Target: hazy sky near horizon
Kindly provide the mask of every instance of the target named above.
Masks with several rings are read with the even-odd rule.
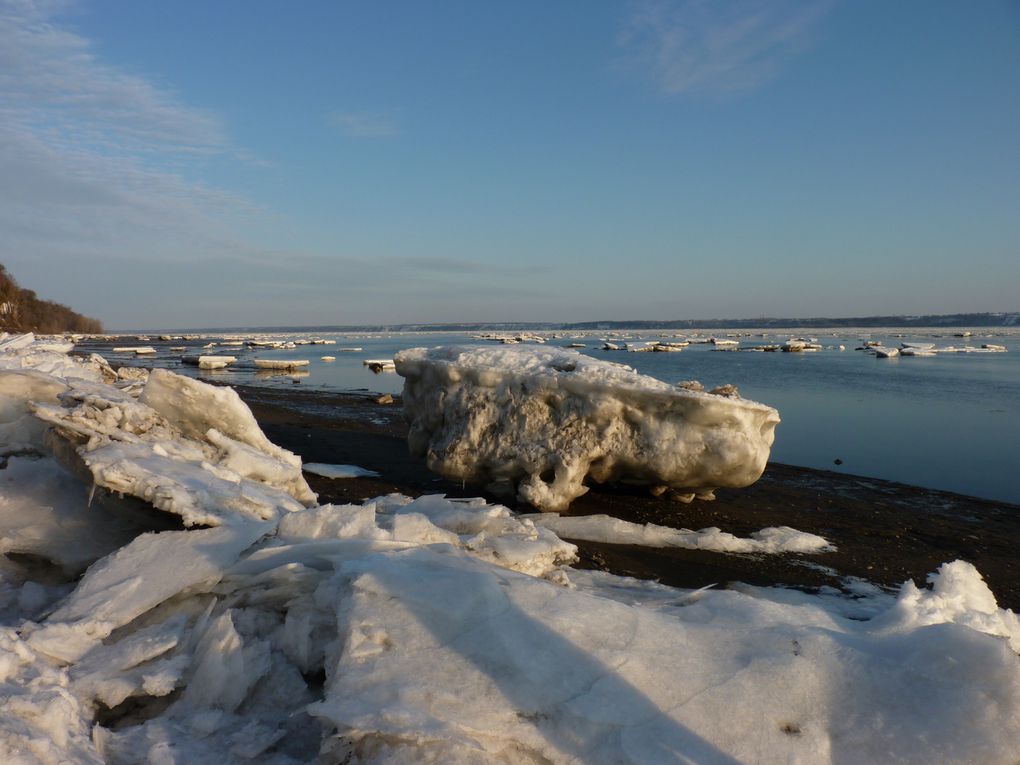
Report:
[[[199,1],[0,0],[0,259],[23,285],[119,328],[473,321],[548,321],[1020,311],[1020,2],[1005,0],[967,3],[943,0],[696,0],[465,2]]]

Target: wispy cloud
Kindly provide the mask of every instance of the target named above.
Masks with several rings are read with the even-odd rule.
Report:
[[[651,73],[662,90],[670,94],[697,92],[737,92],[752,89],[774,78],[788,59],[805,48],[812,38],[818,22],[828,13],[834,3],[830,0],[639,0],[621,32],[619,42],[624,49],[627,62]]]
[[[143,77],[114,68],[100,61],[88,40],[53,23],[52,15],[66,4],[32,0],[3,0],[0,4],[0,87],[6,119],[16,116],[18,120],[44,130],[49,141],[103,148],[115,145],[120,149],[197,152],[223,150],[228,143],[223,126],[215,114],[183,104],[171,90],[157,87]]]
[[[121,295],[136,293],[151,306],[170,298],[152,278],[128,285],[121,276],[122,265],[163,263],[185,268],[187,263],[246,248],[238,232],[257,210],[249,202],[230,193],[192,180],[212,155],[239,160],[221,120],[213,113],[192,107],[171,90],[103,61],[89,40],[63,27],[58,19],[69,3],[34,0],[0,0],[0,259],[22,281],[101,319],[111,311],[111,302],[100,297],[110,283],[119,285]]]
[[[339,253],[324,255],[293,251],[263,251],[242,255],[247,263],[270,272],[277,271],[295,279],[307,278],[310,285],[326,274],[339,277],[358,277],[359,285],[362,278],[371,275],[379,276],[381,280],[393,282],[400,279],[413,279],[420,282],[433,280],[454,284],[461,279],[472,280],[477,276],[487,276],[511,278],[525,278],[553,271],[552,265],[539,266],[500,262],[490,262],[459,257],[385,255],[377,256],[356,256]]]
[[[328,123],[337,128],[345,135],[352,137],[382,137],[393,136],[399,134],[399,129],[392,115],[386,113],[372,112],[334,112],[328,115]]]
[[[64,20],[68,4],[59,0],[0,0],[0,259],[23,284],[116,327],[341,322],[420,319],[422,315],[455,318],[468,309],[483,317],[497,299],[527,314],[530,300],[538,300],[534,270],[513,263],[489,264],[480,259],[376,248],[375,257],[355,252],[310,253],[302,248],[301,230],[234,194],[196,181],[213,162],[254,162],[232,143],[224,121],[216,114],[190,105],[184,96],[142,74],[111,63],[91,41],[71,30]],[[387,113],[336,114],[331,117],[334,126],[350,135],[383,136],[399,132],[395,119]],[[271,241],[293,241],[294,251],[273,251],[257,241],[255,231],[266,231]]]

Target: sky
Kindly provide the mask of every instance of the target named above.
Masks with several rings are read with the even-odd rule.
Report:
[[[224,0],[163,2],[0,0],[0,260],[23,285],[118,329],[350,324],[848,316],[1020,310],[1020,4],[1014,0],[811,0],[616,0],[381,2]]]

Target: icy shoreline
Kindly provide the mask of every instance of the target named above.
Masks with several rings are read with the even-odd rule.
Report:
[[[267,440],[242,403],[223,405],[224,391],[166,373],[145,384],[111,380],[106,366],[32,350],[31,342],[0,356],[0,369],[45,368],[59,378],[5,373],[0,425],[7,454],[2,501],[3,538],[76,571],[94,559],[80,582],[37,581],[33,571],[8,558],[2,570],[5,601],[0,632],[0,755],[9,762],[209,763],[392,762],[1002,762],[1020,757],[1020,626],[1014,613],[999,608],[977,571],[965,562],[946,563],[922,590],[908,582],[895,597],[868,590],[856,599],[757,589],[694,592],[570,569],[574,547],[532,521],[481,500],[388,496],[360,505],[317,505],[294,476],[294,459]],[[145,516],[122,528],[115,495],[88,486],[54,464],[37,414],[74,437],[57,436],[102,467],[97,478],[203,528],[144,532]],[[120,709],[115,725],[96,725],[99,709]],[[57,532],[79,523],[73,546]]]

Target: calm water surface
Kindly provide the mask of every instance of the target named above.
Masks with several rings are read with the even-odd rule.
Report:
[[[887,479],[1020,504],[1020,335],[976,329],[972,338],[955,338],[949,330],[940,337],[927,333],[896,334],[862,331],[795,330],[817,338],[826,349],[815,353],[766,353],[714,351],[712,345],[692,345],[680,353],[606,352],[595,335],[576,339],[565,335],[547,340],[550,346],[584,341],[589,356],[626,363],[643,373],[671,383],[691,379],[700,380],[707,388],[726,383],[736,384],[743,396],[778,408],[781,418],[771,456],[774,461]],[[219,347],[202,352],[236,355],[238,367],[208,373],[179,363],[181,353],[168,351],[170,346],[188,345],[188,353],[196,353],[203,343],[220,339],[212,336],[201,341],[145,342],[160,350],[156,357],[143,360],[109,352],[114,343],[92,345],[115,364],[157,364],[199,377],[231,383],[293,387],[296,380],[303,387],[333,390],[363,389],[399,393],[403,379],[393,373],[373,373],[361,363],[366,358],[389,358],[402,348],[476,342],[471,335],[447,333],[365,334],[326,334],[313,336],[337,340],[337,345],[301,345],[289,351]],[[854,350],[864,338],[881,341],[895,347],[903,340],[936,342],[937,346],[994,343],[1006,346],[1010,352],[991,354],[941,354],[937,356],[882,359]],[[251,360],[255,358],[309,358],[310,365],[294,375],[254,371]],[[740,337],[742,347],[784,341],[790,334],[770,332],[768,337]],[[628,340],[658,339],[660,332],[627,333]],[[340,352],[341,347],[361,347],[359,352]],[[273,335],[274,338],[299,339],[301,335]],[[322,355],[335,355],[335,362],[320,361]]]

